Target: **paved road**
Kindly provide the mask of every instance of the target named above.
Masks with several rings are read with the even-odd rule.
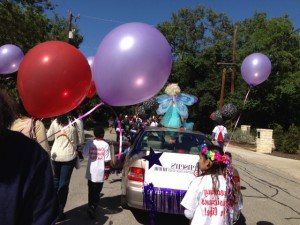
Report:
[[[109,179],[109,180],[104,183],[103,194],[98,212],[97,218],[95,220],[91,220],[86,213],[87,205],[87,183],[85,177],[86,161],[82,161],[82,167],[78,170],[74,170],[71,181],[70,188],[70,192],[65,210],[67,213],[67,219],[59,224],[66,225],[76,225],[87,224],[85,225],[96,224],[113,225],[132,224],[136,225],[149,223],[149,219],[148,215],[139,212],[122,209],[120,205],[120,186],[121,176],[117,174],[112,174]],[[251,151],[238,147],[232,146],[228,146],[228,149],[236,159],[244,159],[260,167],[265,167],[272,171],[279,176],[289,176],[300,184],[300,162],[296,160],[281,158]],[[175,224],[188,225],[188,222],[182,217],[174,217],[168,218],[168,224]],[[114,140],[116,138],[115,134],[110,134],[106,131],[105,139]],[[86,132],[87,139],[92,137],[91,132]],[[164,224],[166,223],[157,221],[155,225]],[[164,221],[167,219],[163,217],[162,220]],[[169,220],[177,221],[175,223]],[[254,205],[250,207],[256,207]],[[246,214],[245,217],[249,217]]]

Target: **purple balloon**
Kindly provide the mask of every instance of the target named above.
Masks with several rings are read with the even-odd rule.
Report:
[[[99,46],[96,54],[94,58],[94,80],[96,84],[98,95],[104,102],[113,106],[122,106],[133,105],[147,100],[154,96],[165,84],[171,72],[172,62],[171,48],[163,34],[154,27],[143,23],[127,23],[116,28],[107,34]]]
[[[94,58],[94,56],[91,56],[87,57],[87,58],[89,66],[90,64],[91,70],[93,68]]]
[[[265,81],[269,76],[271,72],[271,63],[268,57],[265,55],[261,53],[253,53],[245,58],[242,63],[241,69],[241,73],[244,80],[251,86],[255,86]]]
[[[24,55],[21,49],[18,47],[14,45],[10,44],[7,44],[0,47],[0,74],[9,74],[18,71],[19,67],[20,64],[24,56]]]

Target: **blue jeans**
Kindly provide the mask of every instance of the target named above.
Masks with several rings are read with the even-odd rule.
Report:
[[[60,213],[63,213],[64,208],[66,204],[67,199],[69,190],[69,186],[72,173],[77,159],[76,158],[72,160],[67,162],[62,162],[52,161],[54,173],[54,183],[56,191],[58,196],[59,202],[59,207]]]

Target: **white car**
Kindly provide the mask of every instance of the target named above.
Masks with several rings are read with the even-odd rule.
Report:
[[[188,131],[180,129],[176,129],[155,127],[148,127],[138,133],[125,159],[122,172],[122,206],[127,205],[133,208],[141,209],[173,214],[183,214],[183,208],[180,203],[189,186],[190,182],[199,174],[197,163],[199,159],[199,150],[198,146],[204,143],[208,145],[212,144],[208,138],[202,133],[194,131]]]

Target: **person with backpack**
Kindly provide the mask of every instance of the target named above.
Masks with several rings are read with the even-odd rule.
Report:
[[[10,128],[11,130],[20,132],[24,134],[26,136],[38,142],[49,155],[50,157],[50,149],[46,134],[46,129],[43,122],[41,120],[32,118],[26,110],[21,100],[19,100],[19,104],[17,106],[17,118],[13,123]]]
[[[210,137],[211,140],[216,142],[217,145],[223,149],[224,145],[224,143],[228,142],[228,135],[226,127],[221,124],[220,124],[216,126],[215,126],[212,132],[212,135]]]
[[[74,126],[70,125],[69,116],[68,114],[64,114],[58,116],[51,124],[47,132],[47,136],[50,141],[54,140],[51,150],[51,158],[53,167],[54,177],[54,186],[56,190],[58,196],[59,202],[59,212],[58,221],[62,221],[66,218],[66,214],[64,210],[67,200],[69,192],[69,186],[71,179],[72,174],[77,162],[77,132]]]

